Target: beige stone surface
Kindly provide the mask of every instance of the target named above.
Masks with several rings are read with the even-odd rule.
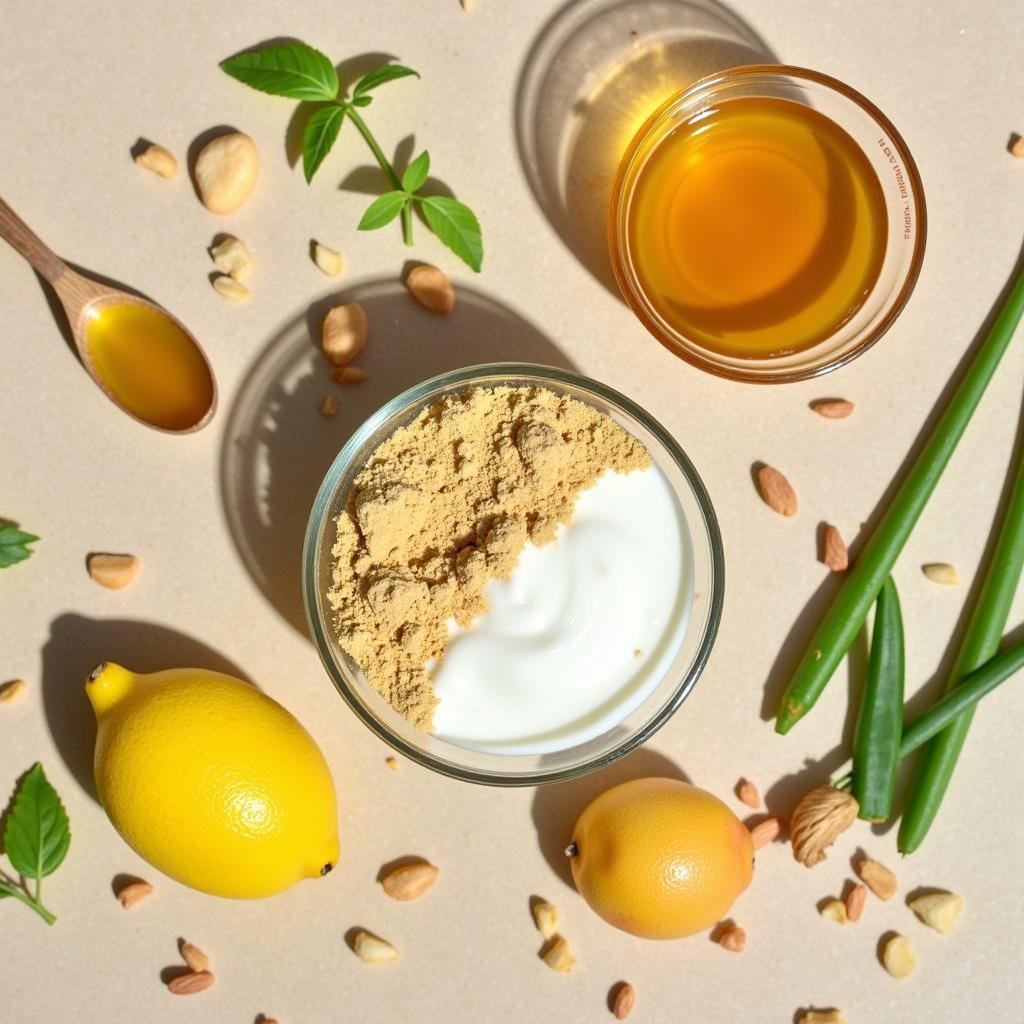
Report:
[[[849,541],[872,512],[1001,288],[1021,246],[1024,164],[1005,153],[1009,132],[1024,130],[1024,19],[1010,0],[943,0],[929,5],[813,0],[733,3],[783,60],[828,71],[870,95],[905,133],[925,179],[930,215],[929,251],[914,299],[887,338],[853,365],[821,382],[762,389],[713,380],[664,352],[564,244],[534,196],[517,154],[515,87],[534,40],[558,5],[554,0],[480,0],[471,16],[454,0],[217,4],[193,1],[0,4],[0,194],[67,259],[132,285],[166,304],[204,340],[222,391],[215,422],[196,437],[160,436],[123,417],[89,381],[64,342],[37,280],[12,250],[0,244],[0,513],[43,537],[30,560],[0,573],[0,679],[25,678],[27,698],[0,710],[0,786],[40,759],[66,801],[75,835],[66,865],[46,883],[46,901],[60,919],[52,930],[11,900],[1,903],[0,1020],[251,1023],[261,1013],[287,1024],[338,1021],[576,1021],[609,1019],[607,992],[623,978],[637,988],[636,1021],[789,1022],[800,1006],[839,1006],[851,1022],[1010,1020],[1023,995],[1020,785],[1024,689],[1014,681],[985,702],[935,832],[915,856],[898,863],[894,837],[858,824],[813,873],[797,866],[778,843],[759,855],[755,881],[732,915],[748,934],[747,950],[733,957],[705,938],[649,944],[604,926],[568,885],[558,852],[586,798],[624,776],[678,769],[728,800],[738,777],[754,780],[774,811],[840,764],[849,730],[845,670],[806,722],[782,739],[761,716],[763,695],[792,655],[791,628],[828,574],[815,557],[818,523],[834,522]],[[676,435],[703,474],[722,522],[729,576],[722,633],[704,677],[683,709],[642,753],[596,777],[542,791],[493,791],[446,780],[408,764],[389,772],[384,748],[337,699],[302,628],[297,559],[307,508],[325,465],[358,421],[401,388],[442,369],[496,357],[568,363],[638,399]],[[91,723],[80,682],[103,657],[145,670],[190,663],[231,668],[257,681],[309,725],[333,766],[341,798],[343,857],[338,871],[268,901],[238,904],[205,897],[159,876],[122,844],[90,793]],[[424,77],[389,86],[367,115],[389,151],[410,133],[432,153],[435,172],[478,210],[485,228],[486,268],[476,278],[422,231],[411,254],[394,230],[362,235],[353,230],[367,197],[337,188],[368,156],[349,125],[311,188],[285,157],[291,103],[250,92],[217,70],[218,59],[283,33],[306,39],[339,59],[368,52],[397,55]],[[896,570],[906,616],[912,706],[927,700],[970,587],[937,588],[919,572],[922,562],[951,561],[968,582],[979,564],[1017,428],[1024,363],[1024,337],[1017,339]],[[171,183],[138,170],[128,151],[141,135],[184,157],[200,132],[224,123],[251,134],[263,157],[255,191],[237,215],[216,218],[199,204],[184,173]],[[838,930],[817,915],[817,901],[840,892],[858,846],[896,869],[905,894],[924,884],[963,893],[966,911],[952,937],[923,928],[901,899],[870,901],[859,923]],[[338,294],[364,302],[372,323],[363,386],[338,390],[338,416],[317,415],[330,383],[307,332],[307,311]],[[226,305],[209,287],[207,245],[225,230],[245,239],[257,265],[247,306]],[[444,321],[412,305],[398,279],[409,255],[439,263],[455,280],[460,306]],[[380,864],[413,853],[442,868],[437,888],[413,905],[389,901],[375,881]],[[566,977],[545,968],[527,902],[534,893],[555,902],[580,966]],[[218,984],[184,1002],[159,981],[182,935],[210,953]],[[781,468],[800,493],[800,515],[782,521],[757,499],[749,470],[757,459]],[[104,591],[87,577],[84,557],[91,550],[133,551],[143,570],[125,591]],[[875,948],[887,930],[908,933],[920,958],[915,976],[897,984],[879,966]],[[344,944],[355,926],[386,936],[403,953],[399,963],[367,968]],[[119,872],[153,881],[154,896],[127,914],[110,889]],[[344,253],[345,276],[328,282],[308,258],[311,237]],[[824,422],[806,404],[828,393],[857,403],[848,421]]]

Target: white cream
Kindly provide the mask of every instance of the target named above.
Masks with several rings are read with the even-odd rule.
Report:
[[[663,678],[682,644],[692,602],[692,566],[687,528],[677,500],[662,472],[655,467],[625,475],[606,473],[594,487],[580,495],[573,519],[551,544],[539,547],[528,544],[510,580],[490,582],[486,592],[492,609],[467,629],[453,628],[449,649],[431,674],[440,703],[435,714],[435,734],[448,742],[491,753],[540,754],[575,746],[615,726],[638,707]]]

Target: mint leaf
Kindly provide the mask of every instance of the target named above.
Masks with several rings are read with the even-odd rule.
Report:
[[[294,42],[242,53],[221,62],[220,67],[229,75],[251,87],[269,94],[303,100],[332,100],[337,98],[339,84],[335,68],[323,53],[301,42]]]
[[[382,195],[372,202],[365,212],[358,225],[358,230],[374,230],[382,227],[394,220],[399,214],[409,198],[405,192],[399,191],[391,191]]]
[[[416,192],[425,182],[429,173],[430,163],[429,153],[424,151],[410,163],[403,175],[401,181],[403,189],[408,193]]]
[[[0,568],[5,568],[28,558],[33,553],[27,546],[39,540],[39,537],[20,530],[12,525],[0,525]]]
[[[372,101],[372,97],[368,95],[363,95],[356,97],[351,101],[352,105],[359,107],[365,107],[370,105]]]
[[[405,66],[393,64],[381,66],[362,77],[356,84],[353,91],[353,103],[365,94],[383,84],[401,78],[411,76],[419,77],[419,73]]]
[[[423,214],[428,226],[440,239],[447,246],[476,272],[480,271],[483,258],[482,232],[476,217],[467,206],[451,198],[440,196],[420,198]]]
[[[21,875],[38,880],[53,873],[65,859],[70,843],[70,829],[68,817],[58,795],[45,776],[41,764],[37,762],[23,778],[14,798],[4,834],[4,847],[11,864]]]
[[[345,116],[345,109],[336,105],[330,105],[322,108],[314,112],[307,123],[303,136],[303,167],[306,180],[309,183],[336,140]]]

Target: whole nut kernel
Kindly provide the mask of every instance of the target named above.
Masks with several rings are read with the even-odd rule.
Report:
[[[312,257],[315,264],[325,275],[335,277],[341,274],[343,267],[343,261],[340,253],[314,240],[312,244]]]
[[[321,343],[323,350],[329,361],[335,366],[344,367],[354,360],[365,347],[368,336],[368,321],[364,308],[357,302],[353,302],[334,307],[327,312],[322,326]]]
[[[1010,144],[1009,151],[1015,158],[1024,158],[1024,137],[1019,135],[1015,135]]]
[[[254,262],[250,252],[244,242],[234,236],[225,236],[220,242],[209,249],[210,256],[218,269],[237,281],[241,281],[251,273],[254,268]]]
[[[165,147],[151,143],[133,158],[137,166],[150,171],[168,180],[175,178],[178,171],[178,165],[174,156]]]
[[[353,949],[357,956],[365,963],[372,964],[393,961],[399,959],[400,955],[397,949],[390,943],[385,940],[364,931],[360,931],[353,940]]]
[[[212,286],[221,296],[229,301],[239,303],[247,301],[251,296],[251,292],[246,286],[227,275],[213,277],[211,282]]]
[[[618,1020],[623,1020],[627,1018],[634,1008],[636,1001],[636,992],[633,986],[627,982],[623,982],[618,987],[612,1002],[612,1014]]]
[[[833,921],[840,925],[846,925],[848,918],[846,906],[843,901],[836,899],[830,899],[820,906],[819,913],[824,919]]]
[[[798,505],[796,493],[786,477],[776,469],[770,466],[765,465],[758,468],[756,474],[758,490],[763,501],[774,511],[786,517],[796,516]]]
[[[416,302],[427,310],[442,315],[449,315],[453,312],[455,304],[454,290],[447,276],[438,268],[431,265],[422,264],[413,268],[406,277],[406,287]]]
[[[955,567],[948,563],[929,563],[922,566],[922,571],[927,578],[933,582],[944,585],[950,586],[955,585],[960,583],[960,577]]]
[[[948,892],[937,892],[922,895],[908,901],[909,907],[924,924],[943,934],[948,934],[953,928],[963,909],[963,896]]]
[[[755,850],[763,848],[778,838],[781,830],[781,821],[776,817],[769,817],[750,828],[750,837]]]
[[[848,1024],[845,1017],[838,1009],[815,1010],[811,1009],[803,1012],[797,1019],[797,1024]]]
[[[238,209],[250,194],[257,176],[259,164],[258,151],[252,139],[244,133],[232,132],[215,138],[206,144],[198,154],[194,169],[195,183],[202,203],[212,212],[218,214],[228,214]]]
[[[130,910],[148,897],[153,891],[153,886],[145,881],[139,880],[128,884],[119,889],[117,893],[117,898],[125,910]]]
[[[810,408],[823,417],[833,419],[847,418],[854,410],[854,404],[844,399],[818,399],[810,403]]]
[[[211,987],[215,980],[214,975],[209,971],[194,972],[190,971],[172,978],[167,984],[169,991],[176,995],[188,995],[197,993]]]
[[[740,926],[732,925],[722,931],[718,938],[718,943],[725,949],[731,952],[741,952],[745,949],[746,943],[746,933]]]
[[[910,975],[916,967],[916,956],[907,937],[898,933],[891,936],[886,942],[881,953],[882,963],[888,973],[894,978],[901,979]]]
[[[409,901],[417,899],[436,884],[439,873],[438,867],[428,863],[416,863],[397,867],[389,872],[380,882],[387,896],[399,901]]]
[[[898,891],[898,883],[896,877],[891,870],[878,862],[869,858],[863,858],[856,864],[856,871],[858,875],[871,891],[882,900],[889,900]]]
[[[735,791],[739,800],[747,806],[756,809],[760,807],[761,802],[759,793],[757,788],[753,783],[746,779],[741,779],[738,783]]]
[[[91,553],[87,559],[87,567],[90,577],[102,586],[109,589],[120,589],[128,585],[138,572],[140,565],[139,558],[129,554]]]
[[[210,964],[209,958],[203,951],[193,944],[185,940],[181,940],[179,944],[180,953],[187,966],[194,972],[199,973],[208,971]]]
[[[848,549],[837,527],[828,523],[824,532],[822,560],[825,565],[834,572],[841,572],[847,570],[849,563]]]
[[[368,378],[366,372],[359,368],[352,366],[346,366],[342,367],[332,367],[330,373],[333,380],[338,383],[346,386],[355,385],[365,382]]]
[[[562,935],[555,935],[549,943],[541,956],[545,964],[557,973],[570,973],[575,967],[577,962],[570,950],[567,940]]]
[[[535,903],[532,909],[534,921],[538,930],[545,939],[550,939],[554,937],[557,931],[559,918],[557,908],[547,900]]]
[[[862,915],[866,903],[867,891],[867,887],[863,883],[859,883],[850,887],[845,898],[845,904],[847,919],[851,922],[856,922]]]
[[[0,704],[12,704],[21,699],[27,688],[26,684],[23,680],[15,679],[0,685]]]

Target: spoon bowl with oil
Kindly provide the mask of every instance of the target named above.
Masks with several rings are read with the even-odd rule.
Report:
[[[53,288],[67,316],[76,350],[87,372],[115,404],[136,420],[152,428],[169,433],[195,433],[211,421],[217,404],[217,385],[209,362],[195,338],[176,318],[155,303],[72,270],[0,198],[0,236],[15,248]]]

